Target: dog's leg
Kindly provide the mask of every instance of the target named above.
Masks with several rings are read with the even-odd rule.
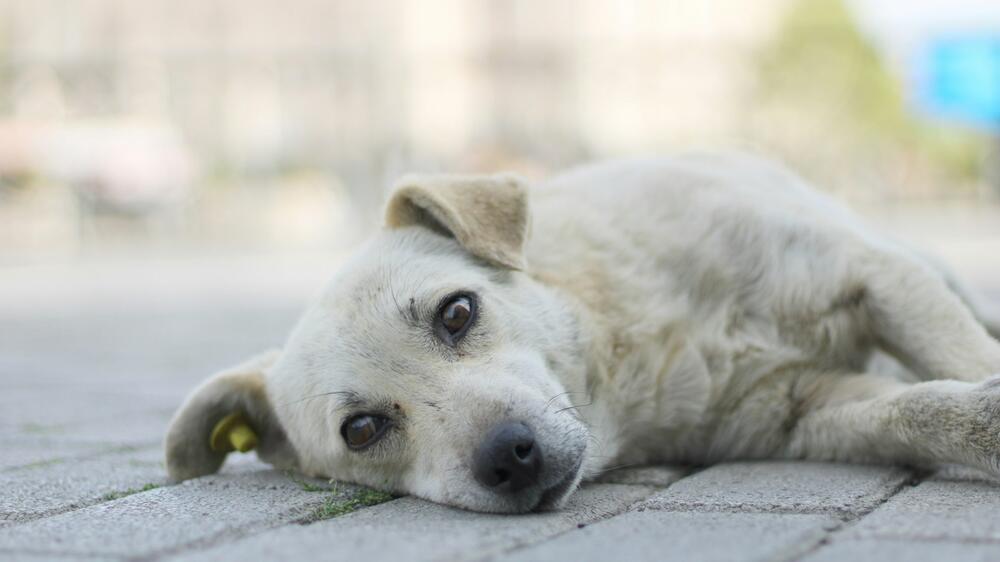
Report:
[[[842,376],[828,375],[816,378],[800,387],[801,413],[790,432],[786,455],[792,458],[856,462],[901,463],[928,465],[946,463],[960,463],[1000,474],[1000,376],[978,383],[955,381],[935,381],[907,384],[877,375]]]
[[[971,311],[976,319],[984,326],[989,334],[995,339],[1000,340],[1000,308],[997,304],[984,302],[983,295],[963,283],[946,266],[933,260],[926,260],[940,274],[947,285]]]
[[[992,337],[1000,342],[1000,319],[992,317],[984,317],[983,320],[984,325]]]
[[[879,255],[875,260],[866,263],[863,284],[863,302],[874,334],[881,345],[924,379],[951,379],[978,381],[1000,372],[1000,342],[992,338],[970,310],[939,273],[917,262],[894,256]]]

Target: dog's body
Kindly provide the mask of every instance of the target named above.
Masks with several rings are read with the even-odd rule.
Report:
[[[706,155],[604,164],[571,172],[529,191],[509,177],[413,177],[403,182],[388,205],[386,229],[339,273],[321,300],[308,311],[283,351],[219,376],[197,390],[178,414],[168,437],[168,466],[176,479],[215,471],[225,455],[207,450],[206,435],[218,418],[233,410],[245,412],[262,437],[260,455],[275,464],[479,510],[522,511],[559,505],[581,479],[619,465],[670,462],[703,463],[739,458],[804,458],[859,462],[962,463],[1000,473],[1000,388],[989,375],[1000,372],[1000,345],[974,316],[953,281],[907,249],[875,231],[780,167],[739,155]],[[878,351],[890,354],[923,382],[914,384],[871,371],[870,362]],[[363,448],[344,446],[358,436],[375,435]],[[453,327],[469,317],[460,334],[441,329],[442,317]]]

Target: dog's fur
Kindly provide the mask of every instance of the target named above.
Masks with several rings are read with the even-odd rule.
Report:
[[[557,507],[580,481],[615,466],[650,463],[709,463],[730,459],[786,458],[925,465],[957,462],[1000,474],[1000,379],[1000,347],[947,273],[866,224],[780,167],[748,156],[715,154],[607,163],[576,170],[530,189],[513,176],[415,176],[404,178],[388,202],[385,228],[340,270],[323,295],[307,311],[284,348],[214,377],[195,391],[174,418],[166,442],[169,474],[178,481],[217,471],[225,456],[208,448],[208,433],[221,416],[241,410],[260,435],[259,456],[275,465],[482,511],[515,512]],[[513,419],[532,428],[546,464],[537,485],[516,494],[499,494],[472,477],[471,455],[490,428]],[[456,347],[437,341],[431,327],[440,300],[457,290],[476,292],[481,307],[475,324]],[[391,419],[391,428],[374,447],[349,451],[340,433],[343,420],[358,412],[376,412]],[[911,382],[874,371],[873,356],[890,355],[914,377]]]

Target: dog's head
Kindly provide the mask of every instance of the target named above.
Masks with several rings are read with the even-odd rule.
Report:
[[[386,229],[341,268],[319,300],[306,312],[283,349],[215,376],[195,391],[174,418],[166,440],[168,471],[177,480],[217,471],[226,455],[209,447],[209,435],[220,419],[232,413],[242,413],[259,437],[258,455],[276,465],[481,511],[516,512],[557,507],[577,487],[589,436],[570,399],[584,394],[576,318],[565,300],[521,271],[529,222],[527,194],[521,183],[510,176],[435,176],[404,178],[387,204]]]

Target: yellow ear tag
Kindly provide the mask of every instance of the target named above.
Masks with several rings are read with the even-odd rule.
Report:
[[[213,451],[220,452],[229,452],[235,450],[244,453],[254,449],[257,445],[257,436],[241,414],[237,412],[228,415],[219,421],[212,430],[210,437],[210,446]]]

